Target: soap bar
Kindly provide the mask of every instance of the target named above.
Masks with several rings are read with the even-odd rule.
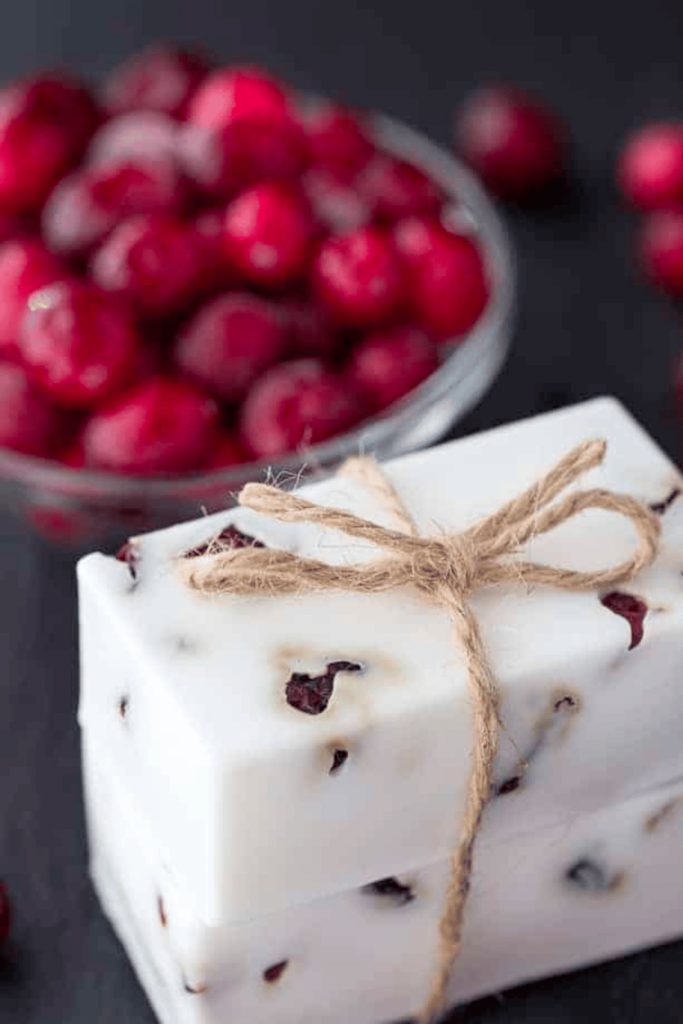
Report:
[[[416,1016],[427,993],[447,869],[445,861],[299,907],[269,913],[243,925],[206,926],[155,865],[153,839],[133,811],[119,777],[85,738],[83,758],[92,877],[104,907],[128,953],[162,1024],[223,1024],[227,1021],[247,1021],[251,1024],[386,1024]],[[673,938],[683,931],[683,891],[679,876],[683,853],[683,781],[574,820],[569,826],[556,825],[500,843],[485,841],[476,861],[466,919],[463,950],[452,975],[449,1002],[463,1002],[547,975],[556,974]],[[490,838],[490,822],[486,822],[483,838]]]
[[[465,669],[447,614],[406,589],[380,594],[329,593],[282,598],[202,597],[180,580],[177,560],[187,553],[200,560],[210,539],[222,533],[235,543],[254,541],[340,564],[360,563],[375,553],[367,545],[307,524],[282,524],[239,508],[136,539],[119,560],[95,553],[79,564],[82,670],[80,724],[112,764],[138,814],[149,823],[163,872],[205,924],[222,926],[360,888],[375,879],[405,874],[447,858],[460,832],[474,740]],[[600,399],[396,460],[383,467],[423,534],[460,530],[495,510],[551,468],[572,446],[596,436],[608,440],[607,460],[580,483],[629,493],[661,510],[662,546],[657,562],[617,594],[574,593],[513,583],[477,592],[470,597],[503,696],[501,742],[483,846],[563,824],[683,775],[681,663],[683,659],[683,499],[678,498],[681,480],[672,464],[617,401]],[[586,512],[529,545],[527,555],[552,565],[588,570],[616,564],[634,549],[633,529],[626,520],[601,512]],[[393,519],[378,497],[358,481],[337,477],[301,489],[310,498],[392,526]]]

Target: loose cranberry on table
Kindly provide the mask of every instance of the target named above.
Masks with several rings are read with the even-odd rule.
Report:
[[[314,359],[303,359],[283,363],[273,367],[262,375],[253,387],[241,409],[240,430],[243,441],[252,454],[259,458],[276,457],[331,437],[349,427],[360,418],[364,410],[362,398],[354,389],[352,383],[328,371],[322,362]]]
[[[238,120],[273,122],[290,116],[290,106],[285,87],[264,70],[253,66],[236,66],[218,69],[208,76],[194,97],[188,111],[188,120],[206,127],[219,127]]]
[[[52,192],[43,211],[42,220],[43,237],[52,251],[65,256],[84,255],[104,238],[115,226],[128,217],[138,214],[169,213],[179,211],[183,204],[186,193],[182,179],[173,162],[167,158],[148,159],[134,162],[128,160],[106,163],[77,171],[63,179]]]
[[[21,321],[26,311],[29,298],[36,290],[68,276],[66,268],[56,257],[49,253],[42,243],[36,239],[19,239],[0,244],[0,352],[4,355],[15,355],[18,351],[18,338]]]
[[[424,174],[420,169],[411,164],[384,154],[378,154],[370,161],[357,180],[357,187],[360,195],[364,198],[379,220],[390,222],[412,214],[421,214],[438,213],[444,202],[444,194],[441,188]]]
[[[34,294],[32,304],[22,323],[20,338],[20,354],[35,380],[57,403],[74,408],[91,408],[124,384],[132,372],[138,350],[142,344],[133,322],[124,305],[91,284],[78,281],[68,281],[51,285]]]
[[[304,116],[304,121],[312,163],[338,175],[342,178],[354,175],[366,164],[375,151],[375,146],[369,129],[362,124],[361,115],[347,108],[327,101],[316,106]]]
[[[170,377],[158,377],[140,385],[121,395],[108,406],[95,413],[86,424],[81,437],[87,463],[92,468],[132,475],[150,475],[183,473],[197,469],[205,464],[214,447],[218,423],[218,409],[214,400],[190,384]]]
[[[192,225],[173,215],[157,215],[133,217],[121,223],[95,253],[91,263],[91,276],[101,287],[129,301],[142,317],[162,317],[184,310],[197,289],[203,270],[203,250]]]
[[[400,305],[404,283],[401,265],[386,234],[378,228],[363,228],[337,238],[331,237],[322,242],[313,270],[313,288],[320,300],[326,304],[340,324],[356,327],[372,326],[389,320],[396,315]]]
[[[348,373],[353,385],[366,396],[369,405],[376,410],[389,406],[408,393],[437,369],[439,365],[436,342],[420,327],[408,325],[396,327],[386,332],[372,334],[357,345],[349,360]]]
[[[65,424],[65,417],[36,386],[22,367],[7,363],[0,363],[0,447],[7,447],[26,454],[47,457],[58,447],[63,436]]]
[[[293,188],[281,183],[266,183],[244,191],[227,206],[224,224],[224,252],[228,263],[250,283],[267,287],[278,287],[293,283],[304,274],[310,259],[314,227],[311,216]]]
[[[639,257],[643,269],[650,282],[676,299],[683,298],[683,208],[681,211],[667,210],[658,210],[647,216],[641,228],[639,242]]]
[[[564,123],[536,96],[514,87],[502,85],[485,87],[474,93],[463,105],[456,119],[456,149],[465,161],[471,165],[492,192],[503,199],[523,201],[536,198],[538,193],[564,177],[568,155],[568,139]]]
[[[157,44],[138,54],[132,56],[116,67],[105,82],[102,92],[102,101],[110,115],[135,110],[154,110],[178,117],[185,113],[188,103],[199,85],[211,69],[211,65],[205,56],[197,52],[166,45]]]
[[[650,210],[683,206],[683,122],[660,122],[648,124],[633,132],[627,139],[618,158],[617,169],[617,180],[622,193],[632,205],[642,210]]]
[[[283,357],[288,347],[288,324],[281,308],[276,304],[248,294],[228,293],[215,298],[200,309],[182,329],[174,347],[174,362],[182,373],[227,402],[237,401],[245,395],[249,387],[262,371]]]
[[[46,75],[17,81],[0,90],[0,211],[12,214],[37,211],[56,181],[80,156],[99,121],[99,115],[89,93],[79,85],[58,76]]]

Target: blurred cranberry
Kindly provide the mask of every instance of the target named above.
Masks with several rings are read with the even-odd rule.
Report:
[[[683,122],[651,123],[635,131],[627,138],[619,156],[617,166],[617,180],[622,193],[635,207],[646,210],[679,206],[683,208]]]
[[[280,305],[287,324],[290,346],[293,352],[302,355],[326,358],[332,355],[340,343],[340,335],[336,331],[328,310],[319,303],[299,298],[286,298],[281,300]]]
[[[58,461],[68,468],[75,469],[85,468],[86,464],[86,456],[81,437],[79,437],[58,453],[56,457]]]
[[[158,111],[176,117],[183,115],[191,98],[200,83],[210,70],[211,65],[202,54],[166,44],[155,44],[146,50],[129,58],[115,68],[106,81],[103,88],[103,102],[110,114],[118,114],[129,111],[146,110]]]
[[[21,321],[26,311],[28,300],[32,293],[55,281],[63,279],[68,276],[65,268],[58,259],[49,253],[40,241],[31,239],[20,239],[6,242],[0,245],[0,352],[4,355],[16,355],[18,351],[18,338]]]
[[[151,475],[183,473],[200,467],[205,464],[214,446],[218,419],[218,410],[214,401],[188,383],[171,378],[159,377],[133,388],[107,407],[94,414],[85,426],[82,437],[88,465],[104,470],[134,475]]]
[[[392,404],[409,392],[438,368],[437,345],[422,328],[409,325],[396,327],[386,332],[372,334],[359,343],[352,353],[348,369],[353,384],[366,396],[371,407],[378,410]]]
[[[261,68],[250,66],[231,66],[214,71],[205,81],[194,97],[189,109],[188,120],[206,127],[219,127],[238,120],[271,123],[290,116],[289,103],[284,86]]]
[[[538,97],[513,86],[486,86],[473,94],[464,104],[456,120],[456,147],[461,156],[472,166],[493,193],[504,199],[523,201],[536,198],[539,193],[564,176],[568,152],[568,138],[564,124]]]
[[[444,201],[444,195],[442,189],[418,168],[411,164],[383,154],[378,154],[370,161],[357,180],[358,191],[379,219],[390,222],[402,217],[414,214],[438,213]]]
[[[330,237],[322,244],[314,267],[313,282],[317,294],[340,323],[350,326],[369,326],[390,320],[396,312],[402,297],[403,278],[400,264],[385,234],[378,229],[364,228],[338,238]]]
[[[315,166],[307,170],[302,177],[301,184],[303,192],[310,204],[317,221],[330,233],[341,234],[369,225],[373,218],[374,206],[360,194],[355,184],[327,169]]]
[[[683,298],[683,208],[681,211],[667,210],[658,210],[651,214],[644,220],[640,234],[639,247],[641,264],[650,282],[675,298]]]
[[[223,228],[226,210],[222,207],[216,207],[203,210],[194,220],[193,225],[200,251],[202,267],[199,279],[199,294],[206,294],[218,290],[227,290],[234,282],[235,274],[228,265],[225,257],[223,243]]]
[[[100,402],[118,388],[131,375],[137,350],[142,343],[126,310],[115,298],[84,282],[70,281],[53,284],[34,294],[31,307],[23,322],[20,337],[20,351],[35,380],[59,403],[74,408],[88,408]]]
[[[86,155],[87,163],[91,165],[117,163],[123,161],[137,162],[150,160],[176,161],[177,155],[179,124],[168,115],[153,111],[135,111],[116,116],[105,123],[95,134],[92,139]]]
[[[319,360],[303,359],[298,361],[285,362],[271,368],[260,377],[249,394],[241,410],[241,435],[248,449],[257,457],[275,457],[326,439],[350,427],[362,414],[362,401],[349,382],[331,373]]]
[[[135,214],[172,213],[179,211],[185,198],[183,183],[172,161],[158,158],[135,163],[127,161],[104,164],[77,171],[62,180],[53,191],[45,206],[42,219],[43,235],[51,250],[66,257],[84,255],[104,238],[118,223]]]
[[[392,228],[391,237],[394,248],[408,268],[420,263],[429,253],[433,247],[438,246],[444,231],[444,227],[436,218],[421,216],[410,216],[398,221]]]
[[[10,448],[23,453],[45,457],[49,456],[62,439],[65,425],[65,416],[50,401],[46,396],[38,391],[24,369],[17,365],[6,363],[0,365],[0,446]]]
[[[241,440],[236,434],[221,431],[218,436],[212,452],[206,465],[206,470],[219,469],[247,462],[250,458],[249,454]]]
[[[203,250],[192,225],[170,215],[156,215],[132,217],[118,226],[95,254],[91,264],[91,272],[94,279],[101,287],[130,301],[143,317],[161,317],[183,310],[198,289],[203,269]]]
[[[174,349],[174,361],[181,372],[224,400],[230,402],[239,400],[262,371],[282,357],[286,350],[288,341],[287,325],[280,306],[248,294],[230,293],[219,296],[201,308],[182,329]]]
[[[256,285],[277,287],[289,284],[301,277],[308,265],[314,226],[309,212],[294,190],[284,184],[272,183],[256,186],[242,193],[227,206],[224,225],[224,251],[229,264],[248,281]]]
[[[304,120],[312,162],[342,178],[351,176],[360,170],[368,161],[375,151],[375,146],[370,136],[370,132],[362,125],[360,116],[350,109],[330,102],[326,102],[318,105],[305,115]]]
[[[79,157],[98,123],[99,115],[87,91],[80,86],[56,76],[38,76],[13,83],[0,91],[0,210],[13,214],[36,211],[56,181]]]

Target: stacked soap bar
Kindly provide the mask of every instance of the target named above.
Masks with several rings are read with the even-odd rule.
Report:
[[[446,615],[405,590],[376,595],[330,593],[288,598],[203,598],[179,580],[179,557],[205,558],[211,538],[280,548],[339,564],[356,564],[376,554],[371,547],[313,526],[280,524],[240,508],[131,541],[120,560],[93,554],[79,564],[82,644],[81,706],[94,878],[163,1021],[218,1021],[241,1012],[251,1021],[378,1024],[416,1012],[427,992],[449,854],[460,832],[473,738],[465,669]],[[683,906],[666,892],[683,840],[677,817],[675,778],[682,778],[680,663],[683,658],[683,501],[678,502],[679,475],[619,404],[606,398],[397,460],[384,468],[423,534],[463,528],[518,494],[578,442],[602,436],[610,443],[606,463],[582,482],[632,494],[662,512],[663,541],[657,562],[619,593],[572,593],[510,584],[478,593],[471,598],[502,693],[503,728],[492,802],[480,838],[463,955],[454,977],[453,999],[461,999],[683,932]],[[589,570],[621,561],[634,543],[629,523],[603,513],[586,513],[529,545],[528,556],[553,565]],[[311,499],[394,526],[380,498],[355,480],[337,478],[301,489]],[[662,831],[644,824],[660,814]]]

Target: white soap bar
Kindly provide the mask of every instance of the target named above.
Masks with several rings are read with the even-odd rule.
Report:
[[[447,857],[460,831],[473,737],[465,671],[447,615],[405,590],[376,595],[332,593],[288,598],[202,598],[180,581],[176,558],[232,524],[266,544],[349,565],[372,554],[357,542],[305,525],[281,525],[244,510],[234,510],[143,537],[136,545],[135,580],[126,564],[102,555],[90,555],[79,564],[82,652],[81,724],[105,753],[141,816],[149,823],[164,871],[199,917],[209,925],[228,923],[359,887],[372,879],[408,872]],[[472,600],[503,696],[501,747],[495,779],[502,792],[487,809],[487,836],[499,840],[567,821],[683,774],[681,663],[683,659],[683,501],[674,500],[662,517],[662,549],[656,564],[623,589],[647,602],[643,641],[631,651],[629,622],[602,605],[599,593],[572,593],[510,584],[475,594]],[[397,460],[385,468],[423,534],[463,528],[521,492],[579,442],[600,436],[610,443],[606,461],[580,484],[628,492],[649,503],[662,503],[681,485],[674,466],[616,401],[603,398]],[[613,515],[590,511],[530,544],[528,555],[553,565],[590,570],[621,561],[635,544],[629,523]],[[376,497],[355,481],[332,479],[301,490],[315,500],[391,524]],[[286,701],[292,675],[319,676],[340,661],[362,670],[338,672],[327,710],[317,715],[303,713]]]
[[[384,1024],[417,1015],[428,987],[446,872],[445,862],[382,883],[380,891],[361,889],[326,897],[307,906],[278,911],[240,926],[209,927],[199,920],[168,881],[154,868],[151,836],[134,814],[114,772],[97,757],[86,737],[84,769],[92,877],[106,911],[124,945],[162,1024],[224,1024],[229,1021],[269,1024]],[[568,826],[556,826],[502,843],[484,843],[476,863],[466,918],[463,951],[451,979],[450,1002],[461,1002],[540,977],[561,972],[674,938],[683,931],[683,890],[679,878],[683,852],[683,782],[578,819]]]

